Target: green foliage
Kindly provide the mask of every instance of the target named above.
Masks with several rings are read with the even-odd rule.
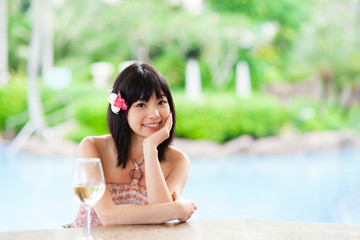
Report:
[[[186,60],[184,56],[180,53],[179,52],[174,50],[175,51],[168,51],[163,55],[159,56],[152,61],[152,65],[160,71],[167,80],[169,85],[173,87],[183,87],[185,83],[185,71]]]
[[[360,104],[358,104],[358,105],[352,108],[348,115],[348,119],[349,125],[350,128],[354,129],[360,133]]]
[[[232,94],[213,93],[196,102],[189,101],[180,93],[176,94],[178,114],[177,132],[178,136],[196,139],[208,139],[223,142],[244,134],[260,137],[278,134],[284,126],[303,132],[350,127],[359,130],[360,112],[358,103],[349,101],[341,106],[340,95],[348,90],[355,100],[360,77],[360,50],[356,35],[358,29],[355,11],[348,11],[354,1],[317,1],[277,0],[273,1],[253,0],[206,0],[205,10],[196,16],[180,6],[174,6],[167,0],[143,0],[120,1],[119,5],[109,6],[102,1],[92,0],[68,1],[63,7],[55,7],[54,45],[55,65],[71,67],[75,84],[66,90],[57,91],[42,87],[41,94],[45,113],[50,114],[67,107],[73,110],[73,115],[81,127],[69,137],[78,141],[88,135],[97,135],[107,133],[106,120],[106,89],[96,90],[88,84],[91,77],[89,67],[95,61],[107,61],[116,66],[123,61],[133,59],[151,63],[164,75],[173,89],[183,92],[186,61],[190,54],[198,59],[201,70],[202,86],[206,92],[227,91]],[[256,93],[269,83],[275,81],[298,82],[320,74],[328,76],[323,87],[335,89],[336,96],[328,96],[338,100],[332,104],[312,100],[296,99],[284,106],[273,99]],[[31,28],[29,1],[8,1],[9,11],[9,65],[12,76],[24,73],[26,69]],[[26,111],[26,96],[25,83],[12,78],[9,86],[0,88],[0,130],[4,129],[7,117]],[[239,99],[234,96],[236,62],[246,60],[249,64],[253,90],[256,96],[249,99]],[[56,119],[47,122],[52,126],[65,119]],[[95,15],[97,20],[89,22]],[[267,34],[275,29],[272,35]]]
[[[289,116],[288,120],[298,131],[303,132],[313,131],[336,130],[347,127],[349,126],[349,122],[341,107],[333,104],[328,106],[322,106],[317,102],[311,99],[306,99],[298,98],[300,99],[295,99],[290,102],[288,107]]]
[[[95,61],[106,61],[112,63],[116,66],[123,61],[134,59],[153,63],[166,77],[172,87],[183,86],[186,60],[188,53],[195,50],[201,67],[202,78],[206,87],[221,89],[228,89],[233,87],[232,81],[236,62],[246,59],[250,64],[254,90],[260,89],[263,84],[276,80],[287,79],[287,74],[283,71],[286,60],[285,52],[289,51],[296,36],[299,23],[303,23],[308,13],[303,9],[308,9],[308,1],[280,0],[271,3],[260,1],[217,1],[209,0],[207,8],[199,15],[190,14],[185,8],[172,6],[168,0],[150,0],[145,2],[140,0],[122,1],[118,5],[110,6],[101,1],[89,0],[71,1],[59,8],[54,7],[55,22],[54,53],[56,66],[67,66],[71,68],[76,82],[85,81],[90,78],[89,67]],[[15,1],[10,3],[10,67],[12,71],[25,70],[27,53],[31,30],[28,6]],[[271,22],[278,27],[278,32],[273,40],[266,38],[263,26],[263,22]],[[253,39],[250,46],[245,46],[241,43],[250,35]],[[249,54],[245,57],[240,53],[245,49],[249,50]],[[95,16],[99,20],[89,24],[89,20]]]
[[[235,138],[241,135],[246,134],[250,135],[256,138],[278,134],[282,125],[286,119],[286,112],[279,102],[272,98],[267,96],[257,96],[247,99],[241,99],[233,95],[217,94],[209,94],[201,100],[195,101],[190,101],[186,99],[184,95],[178,95],[174,96],[176,104],[177,116],[176,135],[180,137],[195,139],[204,139],[216,141],[221,143]]]
[[[223,12],[227,12],[238,13],[246,15],[259,21],[265,21],[278,20],[281,24],[288,25],[294,27],[299,27],[303,21],[307,18],[309,10],[309,1],[283,0],[268,1],[258,0],[225,0],[221,1],[215,0],[207,0],[211,8],[217,11]]]
[[[88,89],[85,94],[78,95],[72,105],[74,113],[74,117],[80,127],[75,132],[69,133],[68,138],[78,142],[82,140],[86,136],[107,134],[109,132],[107,126],[106,114],[108,105],[107,98],[107,92],[102,90]]]
[[[209,91],[213,89],[211,73],[210,74],[209,66],[201,62],[199,63],[200,67],[201,76],[201,80],[202,90],[203,88],[205,92],[207,90]]]
[[[295,99],[287,105],[282,105],[275,99],[269,96],[261,95],[256,95],[248,99],[241,99],[232,94],[217,94],[214,93],[206,95],[203,99],[196,101],[187,100],[183,94],[174,94],[176,105],[177,120],[176,129],[176,135],[184,138],[213,140],[222,143],[243,135],[249,135],[258,138],[280,134],[283,129],[290,127],[291,131],[300,132],[335,130],[350,127],[354,129],[360,130],[359,125],[360,114],[359,107],[355,108],[349,115],[345,114],[340,106],[336,105],[322,106],[316,101],[309,99]]]
[[[29,3],[25,1],[8,1],[9,10],[8,17],[9,29],[8,34],[8,48],[9,60],[10,72],[25,71],[28,54],[29,43],[31,35],[31,28],[30,19],[28,15]]]
[[[257,94],[247,99],[242,99],[236,96],[231,92],[207,92],[202,98],[195,101],[187,99],[182,90],[178,89],[173,94],[175,100],[177,121],[176,126],[176,136],[191,139],[205,139],[222,143],[246,134],[258,138],[280,134],[285,127],[297,132],[320,131],[331,129],[352,128],[360,131],[360,105],[355,106],[348,114],[338,105],[334,104],[322,105],[313,99],[294,99],[285,106],[271,96]],[[76,84],[67,89],[61,90],[52,90],[42,86],[42,101],[48,124],[53,125],[71,118],[75,119],[79,127],[68,135],[69,139],[79,142],[86,136],[108,134],[106,118],[107,104],[107,89],[96,89],[90,85]],[[20,79],[0,89],[0,103],[2,107],[0,114],[1,130],[4,130],[6,120],[11,116],[26,111],[26,100],[25,83]],[[50,117],[54,112],[71,108],[71,113],[62,118],[50,121]],[[15,130],[19,130],[24,124],[19,124]]]
[[[26,111],[27,107],[26,90],[26,83],[20,79],[13,79],[5,88],[4,86],[0,87],[0,104],[1,108],[0,115],[0,131],[5,129],[6,120],[11,116],[13,116],[25,111]],[[26,119],[24,119],[23,123],[25,123]]]

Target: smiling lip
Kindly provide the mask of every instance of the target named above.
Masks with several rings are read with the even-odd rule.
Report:
[[[155,123],[153,124],[142,124],[146,127],[151,128],[156,128],[161,124],[159,123]]]

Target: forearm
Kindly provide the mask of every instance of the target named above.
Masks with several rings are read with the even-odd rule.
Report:
[[[176,202],[167,203],[150,205],[113,205],[112,207],[105,209],[95,209],[100,219],[105,226],[109,225],[130,224],[156,224],[168,222],[168,221],[180,218],[181,214],[181,206]]]
[[[152,147],[144,147],[145,167],[146,174],[145,172],[147,194],[148,198],[148,202],[150,205],[153,204],[172,202],[172,198],[168,188],[160,166],[158,158],[158,153],[156,147],[150,148]]]

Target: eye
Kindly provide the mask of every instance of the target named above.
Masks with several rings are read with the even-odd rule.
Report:
[[[161,99],[158,103],[158,105],[164,105],[168,102],[166,101],[162,99],[162,101]]]
[[[144,103],[140,103],[136,104],[136,107],[141,108],[147,107],[146,106],[146,104]]]

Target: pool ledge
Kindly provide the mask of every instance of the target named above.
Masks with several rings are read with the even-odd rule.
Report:
[[[155,240],[188,239],[206,240],[219,239],[270,240],[289,239],[293,240],[306,239],[324,239],[328,240],[337,239],[344,239],[348,240],[355,239],[360,239],[360,225],[337,224],[292,222],[280,221],[238,219],[234,220],[210,221],[203,221],[183,223],[171,223],[156,225],[126,225],[103,227],[92,229],[92,235],[93,239],[111,240],[115,239],[130,240],[157,239]],[[38,240],[51,239],[78,239],[82,238],[84,233],[83,229],[54,229],[52,230],[26,231],[22,232],[0,232],[0,239],[11,239],[15,240],[22,239],[34,239]]]

